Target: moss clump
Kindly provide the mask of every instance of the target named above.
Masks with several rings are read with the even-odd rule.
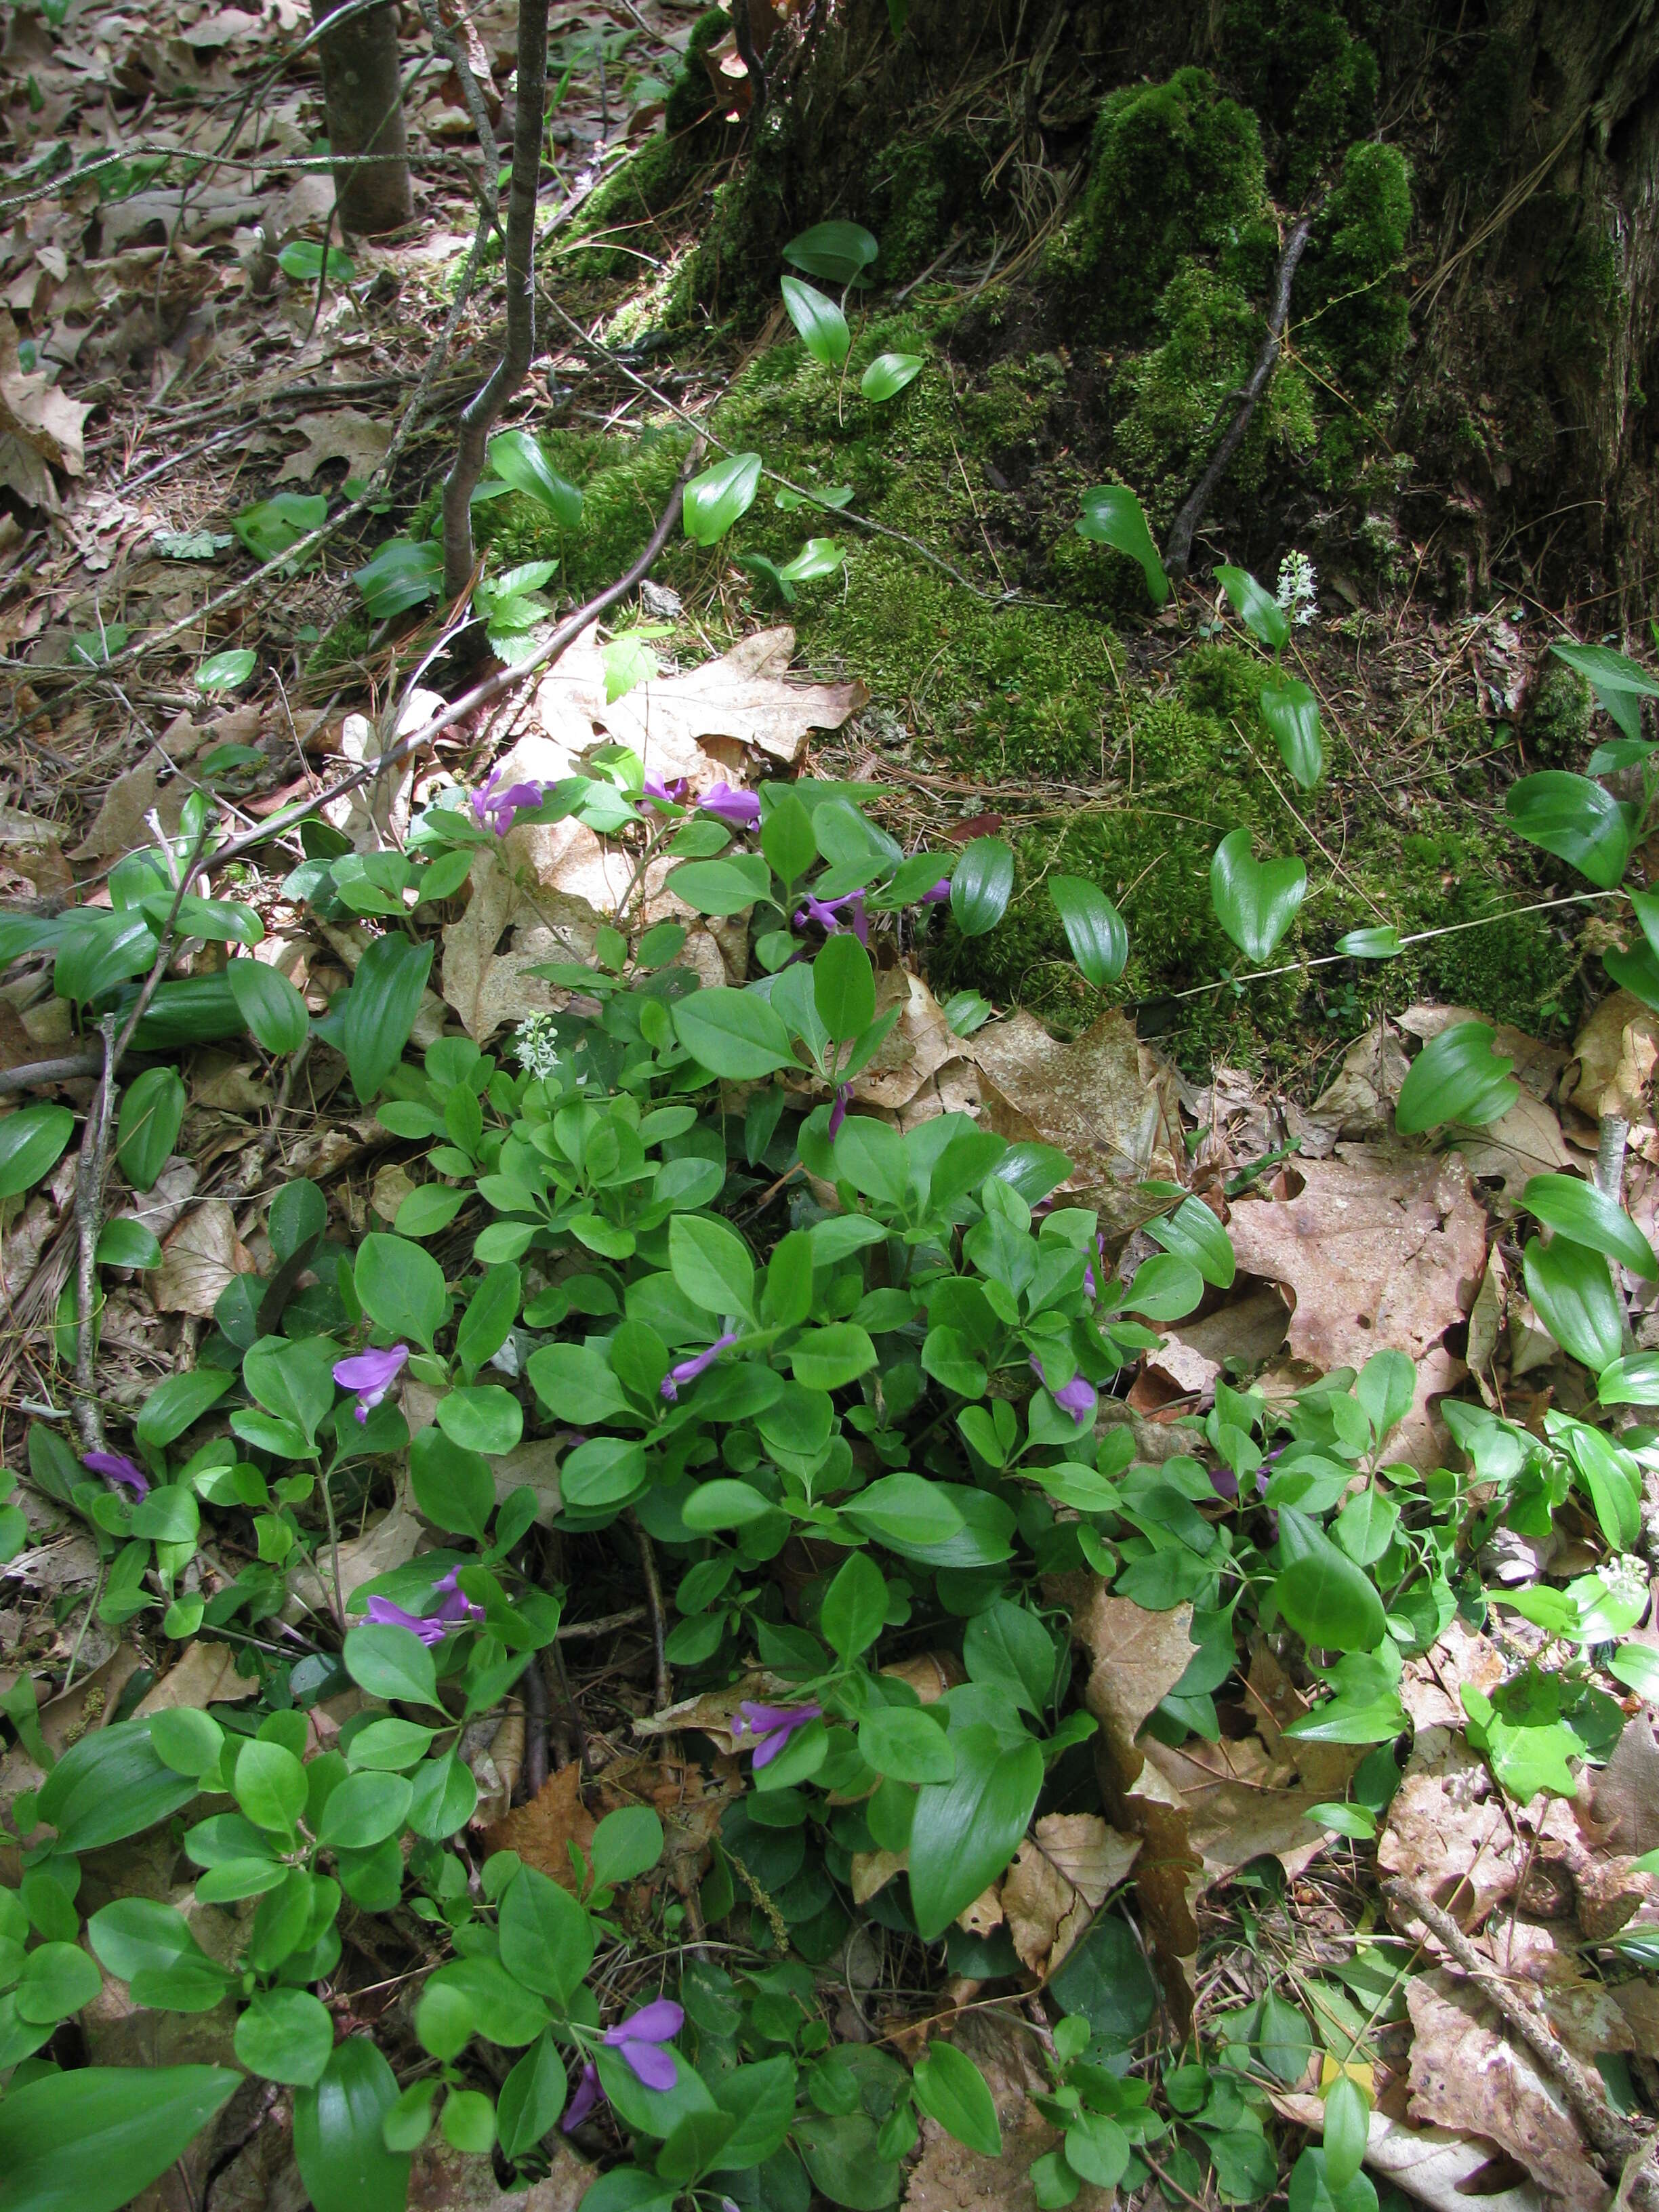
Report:
[[[1594,704],[1589,684],[1581,672],[1556,662],[1550,666],[1528,705],[1523,730],[1528,753],[1538,766],[1581,770],[1589,742]]]
[[[645,142],[585,203],[562,255],[574,258],[574,268],[585,278],[635,276],[641,266],[637,251],[629,252],[611,241],[620,234],[635,234],[644,228],[652,233],[647,245],[666,246],[655,227],[657,218],[673,204],[684,186],[688,164],[684,147],[669,137],[657,136]]]
[[[490,546],[493,566],[501,568],[526,560],[557,559],[559,589],[581,599],[623,573],[642,548],[669,498],[688,444],[689,434],[676,427],[650,427],[627,441],[559,428],[544,434],[542,441],[555,467],[584,491],[583,515],[579,529],[565,533],[541,506],[516,493],[474,511],[478,537]],[[684,573],[694,549],[676,535],[665,556],[659,576]]]
[[[978,204],[984,168],[983,152],[960,134],[901,141],[883,156],[874,173],[871,220],[880,243],[876,269],[885,283],[902,283],[920,274],[938,255],[954,227],[970,216]]]
[[[1298,280],[1296,330],[1299,344],[1313,344],[1346,398],[1364,406],[1382,392],[1399,367],[1408,336],[1408,310],[1403,280],[1406,247],[1412,213],[1409,168],[1397,148],[1368,141],[1349,147],[1340,182],[1325,204]]]
[[[367,650],[372,627],[366,615],[359,613],[346,617],[326,631],[307,656],[305,665],[307,676],[316,676],[343,665],[354,662]]]
[[[1102,329],[1130,335],[1149,327],[1161,295],[1183,258],[1204,252],[1217,252],[1227,274],[1240,279],[1257,272],[1271,230],[1266,220],[1265,169],[1260,130],[1250,112],[1222,94],[1206,70],[1182,68],[1164,84],[1125,88],[1110,94],[1103,105],[1094,134],[1091,173],[1081,216],[1068,228],[1066,248]]]
[[[708,49],[719,44],[731,27],[731,18],[725,9],[715,7],[699,15],[689,34],[684,63],[671,89],[665,108],[665,126],[670,137],[695,128],[713,111],[715,103],[713,86],[703,58]]]
[[[1340,9],[1310,0],[1229,0],[1223,23],[1223,48],[1228,73],[1279,148],[1283,196],[1293,204],[1307,198],[1341,149],[1374,128],[1378,87],[1378,63],[1370,44],[1354,35]]]

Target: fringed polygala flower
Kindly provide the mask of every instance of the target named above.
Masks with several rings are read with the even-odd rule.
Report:
[[[681,1387],[694,1381],[713,1364],[720,1351],[737,1340],[737,1331],[726,1331],[702,1352],[676,1364],[664,1377],[660,1386],[660,1394],[664,1400],[672,1403],[677,1401]]]
[[[369,1412],[383,1401],[410,1358],[409,1346],[401,1342],[387,1349],[370,1349],[337,1362],[332,1370],[333,1378],[339,1386],[356,1393],[356,1419],[366,1425]]]
[[[754,1769],[758,1770],[769,1765],[781,1753],[795,1732],[822,1716],[823,1708],[817,1702],[793,1705],[771,1705],[745,1700],[741,1703],[731,1731],[735,1748],[752,1747]]]
[[[1051,1392],[1056,1404],[1066,1411],[1079,1425],[1086,1420],[1092,1420],[1097,1408],[1098,1393],[1080,1374],[1060,1389]],[[1049,1387],[1040,1359],[1034,1354],[1030,1356],[1030,1365],[1045,1388]]]
[[[110,1482],[129,1486],[138,1498],[148,1494],[150,1486],[148,1477],[132,1460],[125,1455],[104,1450],[96,1450],[83,1455],[81,1463],[90,1472]]]

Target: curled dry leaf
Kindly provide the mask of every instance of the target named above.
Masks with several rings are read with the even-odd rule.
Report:
[[[988,1125],[1013,1141],[1036,1140],[1057,1146],[1073,1162],[1073,1172],[1063,1188],[1072,1203],[1097,1207],[1107,1229],[1133,1227],[1149,1210],[1134,1186],[1146,1178],[1178,1179],[1176,1161],[1184,1156],[1177,1087],[1173,1070],[1138,1038],[1124,1013],[1113,1009],[1069,1045],[1060,1043],[1028,1012],[985,1025],[963,1049],[980,1068]]]
[[[854,1079],[851,1088],[855,1101],[892,1112],[910,1104],[924,1085],[950,1061],[962,1057],[964,1042],[951,1031],[933,994],[921,978],[905,969],[880,970],[877,981],[877,1013],[878,1018],[896,1003],[901,1008],[899,1019],[865,1070]]]
[[[1230,1231],[1240,1270],[1280,1284],[1291,1307],[1288,1341],[1292,1358],[1321,1369],[1362,1365],[1373,1352],[1391,1346],[1418,1360],[1449,1327],[1466,1317],[1478,1290],[1486,1249],[1486,1219],[1462,1163],[1453,1158],[1428,1158],[1381,1147],[1343,1146],[1340,1158],[1305,1164],[1302,1192],[1289,1200],[1242,1201],[1234,1207]]]
[[[1482,2212],[1542,2212],[1543,2200],[1534,2183],[1521,2179],[1497,2190],[1469,2185],[1493,2163],[1490,2146],[1437,2127],[1413,2127],[1379,2108],[1370,2111],[1364,2162],[1375,2173],[1387,2177],[1432,2212],[1471,2212],[1472,2200]],[[1270,2092],[1270,2101],[1281,2117],[1319,2136],[1323,2132],[1324,2100],[1310,2094]]]
[[[1000,1893],[1000,1917],[1006,1918],[1014,1946],[1024,1965],[1038,1974],[1051,1973],[1066,1958],[1109,1892],[1126,1878],[1141,1846],[1139,1838],[1121,1835],[1097,1814],[1045,1814],[1019,1848]]]
[[[1413,1976],[1406,1992],[1413,2032],[1410,2074],[1410,2117],[1481,2138],[1510,2153],[1534,2178],[1553,2212],[1604,2212],[1607,2185],[1589,2156],[1569,2112],[1527,2051],[1497,2031],[1498,2014],[1484,2003],[1478,1990],[1443,1969]]]
[[[1481,1927],[1495,1908],[1513,1895],[1530,1853],[1545,1842],[1565,1850],[1577,1838],[1572,1814],[1563,1800],[1541,1796],[1527,1807],[1507,1806],[1486,1764],[1461,1738],[1433,1725],[1421,1728],[1378,1843],[1378,1863],[1384,1872],[1401,1877],[1450,1914],[1468,1931]],[[1481,1673],[1472,1667],[1471,1676],[1478,1687]],[[1425,1695],[1419,1675],[1416,1694]],[[1389,1907],[1399,1925],[1400,1908]]]
[[[210,1705],[240,1702],[258,1694],[259,1685],[257,1676],[243,1676],[236,1671],[236,1653],[230,1646],[198,1639],[191,1643],[165,1676],[153,1686],[134,1710],[137,1718],[161,1711],[179,1708],[204,1710]]]
[[[212,1317],[222,1291],[237,1274],[256,1273],[253,1259],[236,1237],[234,1212],[226,1200],[207,1200],[187,1213],[165,1241],[161,1264],[145,1277],[146,1288],[158,1312],[184,1312],[206,1319]]]
[[[1336,1139],[1370,1140],[1389,1134],[1393,1106],[1411,1063],[1395,1027],[1382,1018],[1347,1049],[1338,1072],[1315,1102],[1305,1119],[1311,1128],[1325,1133],[1328,1139],[1321,1154],[1329,1152]]]
[[[483,1840],[487,1851],[514,1850],[524,1862],[573,1892],[576,1883],[568,1847],[573,1842],[586,1850],[591,1844],[596,1822],[582,1802],[580,1762],[574,1761],[552,1773],[536,1796],[487,1829]]]
[[[550,985],[526,972],[533,965],[572,957],[525,900],[500,856],[487,850],[474,858],[471,874],[471,893],[464,915],[443,930],[442,993],[476,1043],[484,1044],[503,1026],[520,1024],[532,1013],[550,1011],[557,1002]],[[498,950],[510,930],[508,948]]]
[[[1651,1125],[1650,1086],[1659,1055],[1659,1017],[1630,993],[1620,988],[1601,1001],[1578,1032],[1561,1085],[1562,1102],[1594,1122],[1605,1115],[1616,1115],[1637,1123]]]

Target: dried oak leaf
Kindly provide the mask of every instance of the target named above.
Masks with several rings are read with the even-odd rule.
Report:
[[[978,2066],[995,2103],[1004,2144],[1000,2156],[989,2158],[957,2142],[931,2118],[922,2119],[921,2154],[910,2173],[903,2202],[904,2212],[1036,2212],[1036,2198],[1030,2171],[1036,2161],[1056,2148],[1060,2139],[1031,2100],[1051,2087],[1032,2055],[1031,2039],[1013,2023],[981,2013],[963,2016],[951,2027],[948,2039]],[[1072,2201],[1078,2212],[1110,2212],[1115,2192],[1085,2184]]]
[[[384,458],[392,438],[390,426],[353,409],[346,409],[331,412],[301,415],[291,427],[307,441],[304,448],[290,455],[276,475],[276,482],[309,481],[322,464],[337,459],[346,462],[348,476],[368,477]]]
[[[1139,1838],[1121,1835],[1097,1815],[1053,1814],[1039,1818],[1033,1834],[1024,1840],[1001,1886],[999,1902],[1017,1952],[1028,1968],[1042,1976],[1054,1971],[1071,1950],[1109,1892],[1126,1878],[1140,1848]]]
[[[557,1002],[550,984],[526,972],[534,965],[572,957],[524,899],[501,858],[491,850],[476,855],[471,868],[471,893],[464,915],[443,930],[442,993],[476,1043],[484,1044],[503,1026],[520,1024],[533,1012],[551,1011]]]
[[[1565,1801],[1541,1796],[1528,1807],[1509,1807],[1493,1783],[1485,1761],[1462,1741],[1437,1725],[1420,1729],[1377,1846],[1381,1869],[1404,1879],[1446,1911],[1468,1931],[1481,1927],[1493,1910],[1512,1895],[1536,1844],[1551,1842],[1566,1849],[1577,1840],[1576,1823]],[[1405,1908],[1391,1904],[1390,1913],[1398,1926],[1410,1917]]]
[[[488,1830],[483,1838],[486,1851],[514,1850],[525,1863],[573,1891],[576,1883],[568,1847],[572,1841],[585,1850],[591,1844],[596,1822],[582,1803],[580,1762],[574,1761],[550,1775],[538,1794]]]
[[[1338,1158],[1304,1164],[1302,1191],[1294,1198],[1240,1203],[1233,1207],[1230,1233],[1241,1271],[1279,1283],[1291,1308],[1288,1346],[1292,1358],[1320,1368],[1358,1367],[1376,1351],[1392,1346],[1418,1360],[1473,1306],[1486,1256],[1486,1217],[1461,1161],[1405,1154],[1385,1147],[1345,1146]]]
[[[224,1289],[237,1274],[256,1273],[255,1262],[236,1236],[234,1208],[224,1200],[207,1200],[187,1213],[165,1241],[161,1263],[144,1278],[147,1291],[158,1312],[185,1312],[204,1318],[211,1318]]]
[[[1113,1009],[1071,1043],[1058,1043],[1036,1018],[1025,1012],[985,1026],[962,1048],[981,1070],[986,1121],[996,1133],[1014,1141],[1045,1141],[1066,1153],[1073,1171],[1062,1188],[1070,1202],[1097,1208],[1108,1229],[1131,1227],[1145,1218],[1148,1206],[1133,1187],[1146,1178],[1176,1179],[1176,1159],[1184,1155],[1175,1071],[1139,1040],[1124,1013]]]
[[[1406,1992],[1413,2033],[1410,2069],[1410,2117],[1483,2138],[1516,2158],[1537,2183],[1552,2212],[1601,2212],[1607,2197],[1607,2185],[1585,2150],[1571,2115],[1527,2051],[1494,2029],[1498,2015],[1483,2002],[1478,1989],[1441,1969],[1413,1976]]]
[[[0,429],[48,462],[62,468],[68,476],[79,477],[85,473],[82,428],[89,406],[72,400],[44,374],[25,374],[21,366],[17,329],[9,312],[0,308]]]

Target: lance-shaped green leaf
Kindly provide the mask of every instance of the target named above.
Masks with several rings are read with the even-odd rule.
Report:
[[[852,344],[850,331],[841,308],[814,287],[794,276],[784,276],[780,283],[786,312],[811,356],[826,368],[840,369]]]
[[[580,524],[584,503],[581,490],[553,469],[538,440],[526,429],[514,429],[491,439],[486,453],[489,466],[507,484],[539,504],[564,529],[574,529]]]
[[[921,356],[902,352],[886,352],[874,359],[865,370],[860,380],[860,392],[867,399],[878,404],[894,398],[914,380],[925,365]]]
[[[690,480],[685,486],[683,496],[683,515],[686,535],[696,544],[708,548],[718,543],[751,507],[759,485],[763,463],[758,453],[744,453],[720,460]]]
[[[1285,933],[1306,895],[1307,878],[1304,865],[1296,858],[1257,861],[1253,855],[1251,833],[1241,826],[1224,837],[1212,860],[1211,885],[1213,910],[1228,936],[1252,961],[1267,961]]]
[[[1251,633],[1276,653],[1282,649],[1290,635],[1287,616],[1278,602],[1248,571],[1234,567],[1218,567],[1214,573],[1233,607]]]
[[[1137,496],[1127,485],[1114,484],[1092,488],[1084,494],[1083,513],[1074,526],[1075,533],[1091,541],[1103,544],[1134,560],[1141,568],[1153,605],[1160,607],[1170,599],[1170,585]]]
[[[1302,790],[1312,789],[1322,772],[1323,758],[1321,722],[1317,703],[1310,687],[1297,679],[1264,687],[1260,695],[1260,708],[1264,723],[1273,738],[1287,770]]]
[[[1629,740],[1639,740],[1642,698],[1659,696],[1659,679],[1623,654],[1604,647],[1557,641],[1550,647],[1553,654],[1589,680],[1596,698]]]
[[[1339,954],[1350,957],[1365,959],[1389,959],[1401,957],[1404,950],[1397,927],[1390,925],[1362,927],[1347,933],[1339,941],[1335,949]]]
[[[1496,1051],[1495,1034],[1485,1023],[1471,1022],[1453,1024],[1425,1046],[1407,1074],[1396,1107],[1395,1125],[1400,1133],[1419,1133],[1447,1122],[1480,1127],[1500,1118],[1519,1099],[1519,1085],[1510,1079],[1511,1060]]]
[[[817,224],[788,242],[782,249],[783,258],[796,268],[831,283],[845,284],[853,281],[878,258],[878,242],[867,229],[849,222],[837,220]]]
[[[1063,874],[1051,876],[1048,882],[1048,896],[1060,917],[1073,958],[1087,981],[1097,988],[1116,981],[1123,971],[1128,951],[1127,930],[1115,905],[1097,885],[1089,880]]]
[[[951,878],[950,908],[963,936],[985,934],[1002,919],[1012,889],[1014,871],[1013,856],[1010,847],[1001,838],[988,836],[972,840],[964,849]]]
[[[1623,1347],[1622,1316],[1605,1258],[1599,1253],[1558,1235],[1547,1243],[1534,1238],[1523,1253],[1523,1272],[1528,1296],[1551,1335],[1569,1353],[1598,1375],[1618,1358]]]
[[[1586,776],[1550,769],[1519,780],[1510,788],[1505,805],[1506,819],[1517,834],[1571,865],[1601,889],[1614,889],[1621,882],[1630,854],[1636,822],[1635,811]]]
[[[1591,1182],[1551,1172],[1532,1177],[1522,1190],[1522,1203],[1538,1219],[1571,1242],[1607,1255],[1644,1279],[1659,1279],[1659,1261],[1649,1241],[1626,1211]]]

